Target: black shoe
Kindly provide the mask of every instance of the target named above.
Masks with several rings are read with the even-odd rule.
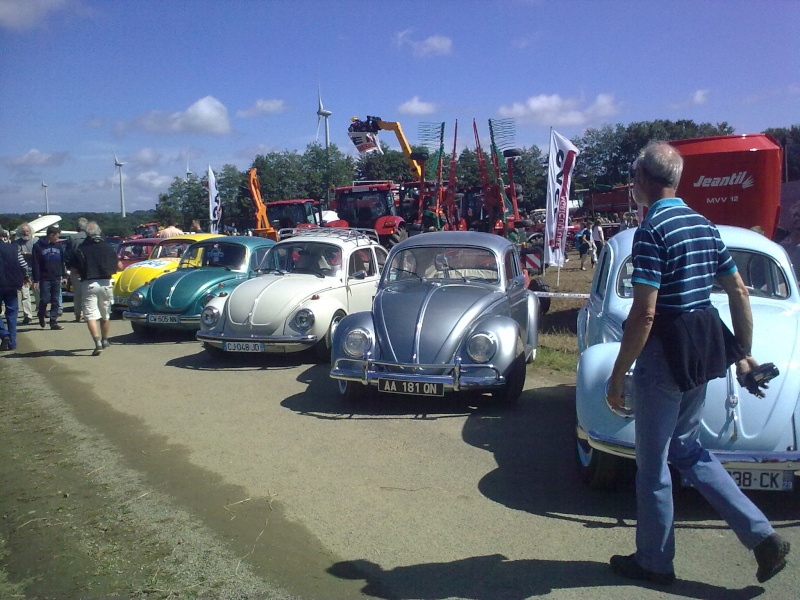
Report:
[[[64,328],[63,326],[57,323],[53,325],[50,326],[51,330],[63,330]]]
[[[758,564],[757,575],[757,580],[761,583],[766,582],[782,570],[786,565],[786,557],[789,553],[791,544],[776,533],[773,533],[756,546],[753,551]]]
[[[614,573],[620,576],[630,579],[647,581],[661,585],[671,585],[676,579],[674,572],[662,573],[650,571],[639,565],[635,558],[635,554],[627,556],[617,555],[611,557],[610,562],[611,568]]]
[[[23,325],[27,325],[31,324],[32,320],[30,317],[26,316],[24,316],[23,321]]]
[[[95,347],[92,353],[92,356],[98,356],[102,353],[103,349],[102,345],[99,345]]]
[[[45,328],[45,315],[44,317],[43,315],[38,317],[40,327],[43,328]]]
[[[10,350],[10,336],[4,336],[1,341],[0,344],[0,351],[6,351]]]

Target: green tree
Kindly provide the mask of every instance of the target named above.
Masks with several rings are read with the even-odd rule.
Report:
[[[521,187],[522,195],[521,202],[518,194],[518,202],[520,209],[529,211],[534,208],[544,208],[546,204],[547,170],[547,159],[536,145],[529,148],[522,148],[522,155],[515,160],[513,166],[515,183]]]
[[[205,178],[201,181],[195,174],[190,174],[185,178],[175,177],[167,192],[160,194],[156,208],[156,220],[162,223],[175,222],[178,227],[186,231],[194,219],[208,221],[208,193]]]
[[[784,153],[784,181],[795,181],[800,180],[800,125],[794,125],[789,128],[769,128],[763,132],[773,136],[779,144],[783,147]]]

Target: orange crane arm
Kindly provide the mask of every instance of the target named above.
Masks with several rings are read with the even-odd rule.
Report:
[[[412,150],[404,134],[400,123],[383,121],[378,118],[373,122],[382,130],[393,131],[410,166],[413,177],[418,180],[422,178],[422,168],[411,156]]]
[[[249,172],[249,184],[251,195],[255,208],[256,227],[253,231],[254,235],[268,238],[278,242],[278,232],[270,225],[267,215],[267,209],[261,195],[260,183],[257,177],[257,168],[252,168]]]

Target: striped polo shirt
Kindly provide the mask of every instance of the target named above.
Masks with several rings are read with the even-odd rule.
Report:
[[[672,314],[703,309],[710,305],[710,293],[715,278],[735,273],[737,268],[721,238],[717,229],[710,221],[690,208],[680,198],[666,198],[657,201],[650,208],[644,220],[634,235],[632,282],[652,286],[659,290],[656,303],[656,314]]]

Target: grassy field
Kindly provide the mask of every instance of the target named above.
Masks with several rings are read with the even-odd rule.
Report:
[[[550,308],[540,324],[539,347],[533,368],[546,370],[575,371],[578,357],[577,351],[576,326],[578,311],[586,303],[584,299],[552,298]],[[575,293],[589,293],[593,271],[587,259],[587,271],[580,271],[580,263],[577,251],[572,250],[568,255],[569,260],[562,269],[548,268],[543,277],[550,287],[550,292]]]

